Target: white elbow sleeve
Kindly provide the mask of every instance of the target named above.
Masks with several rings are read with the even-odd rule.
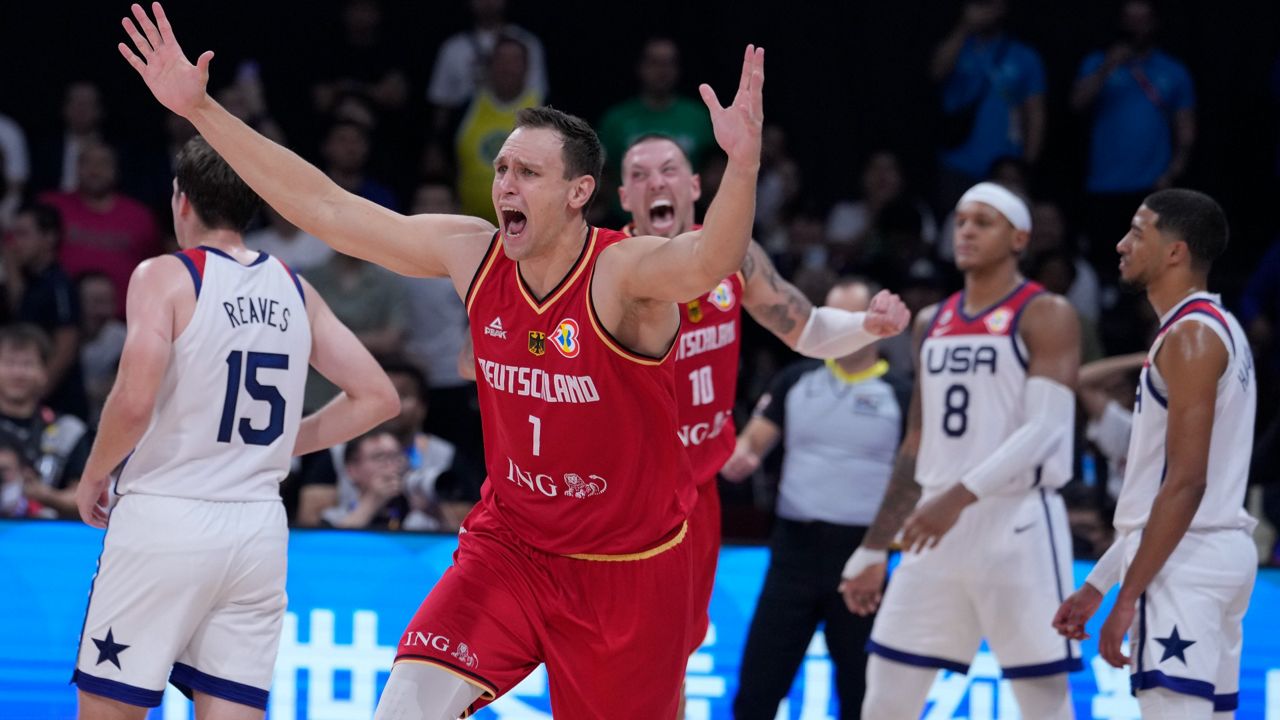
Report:
[[[799,353],[808,357],[823,359],[838,358],[852,353],[881,338],[863,329],[864,312],[853,312],[827,307],[814,307],[794,348]]]
[[[1023,405],[1023,425],[1011,435],[983,461],[962,476],[961,483],[979,498],[999,492],[1043,463],[1064,443],[1072,442],[1076,396],[1065,385],[1041,376],[1031,376],[1026,381]]]

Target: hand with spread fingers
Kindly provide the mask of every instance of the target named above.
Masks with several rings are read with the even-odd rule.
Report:
[[[710,113],[715,138],[730,160],[758,165],[760,159],[763,113],[762,87],[764,80],[764,49],[748,45],[745,52],[739,88],[730,105],[726,108],[720,105],[715,93],[709,85],[703,83],[698,89]]]
[[[132,4],[132,18],[127,17],[122,20],[123,27],[133,43],[134,49],[122,41],[118,46],[120,53],[139,74],[158,101],[177,115],[187,117],[202,103],[208,100],[207,87],[210,62],[214,55],[212,51],[202,53],[194,65],[189,62],[175,39],[172,28],[160,3],[152,3],[154,23],[140,4]]]

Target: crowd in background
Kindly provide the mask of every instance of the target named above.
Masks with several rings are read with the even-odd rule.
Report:
[[[901,294],[913,312],[937,302],[960,286],[951,243],[951,211],[961,192],[979,180],[993,179],[1029,198],[1034,222],[1023,273],[1069,299],[1080,315],[1085,363],[1145,351],[1156,322],[1144,298],[1120,288],[1114,247],[1145,194],[1182,183],[1197,146],[1197,95],[1193,69],[1161,45],[1159,8],[1150,0],[1118,2],[1115,41],[1080,58],[1072,84],[1050,84],[1038,49],[1020,39],[1003,0],[965,2],[953,26],[937,43],[922,84],[931,84],[934,107],[908,109],[937,115],[936,167],[910,167],[894,148],[864,148],[856,195],[829,203],[813,199],[787,140],[807,128],[769,124],[765,129],[754,232],[784,275],[817,302],[843,275],[864,275]],[[194,128],[174,115],[151,145],[116,142],[108,121],[113,104],[93,82],[75,80],[63,90],[59,127],[24,127],[0,114],[2,269],[0,348],[0,516],[75,517],[72,495],[123,346],[125,300],[130,274],[142,259],[177,249],[171,229],[172,160]],[[217,100],[255,129],[305,155],[345,189],[399,212],[466,213],[493,219],[490,163],[521,108],[543,104],[574,77],[549,77],[544,45],[534,33],[507,21],[503,0],[470,0],[471,21],[439,45],[426,87],[417,87],[386,38],[386,9],[376,0],[347,0],[335,19],[341,38],[312,69],[305,110],[278,117],[266,68],[245,59],[230,82],[210,88]],[[477,499],[484,474],[475,388],[459,374],[458,356],[468,329],[464,310],[449,280],[404,278],[338,253],[267,208],[245,237],[247,246],[275,255],[302,273],[385,366],[400,392],[403,412],[384,427],[342,447],[300,458],[281,490],[295,526],[451,531]],[[616,200],[618,162],[629,141],[645,133],[660,132],[678,141],[702,175],[702,210],[713,196],[723,166],[702,101],[685,92],[679,42],[653,36],[611,93],[620,100],[594,121],[608,154],[606,178],[589,220],[616,228],[628,222]],[[1109,545],[1109,517],[1124,469],[1123,452],[1106,428],[1131,405],[1137,366],[1132,356],[1087,366],[1082,378],[1076,479],[1066,489],[1078,556],[1094,556]],[[1248,276],[1214,278],[1231,289],[1226,299],[1250,333],[1258,362],[1260,403],[1252,510],[1273,519],[1280,515],[1280,402],[1280,349],[1273,346],[1280,313],[1280,247],[1277,243]],[[1085,176],[1074,190],[1043,182],[1045,148],[1055,127],[1049,95],[1062,95],[1088,132]],[[764,537],[775,498],[778,464],[766,462],[761,471],[740,482],[721,481],[727,537]],[[745,317],[738,426],[790,357],[790,351]],[[900,336],[879,347],[896,381],[911,380],[910,339]],[[337,391],[314,372],[307,382],[304,410],[316,410]]]

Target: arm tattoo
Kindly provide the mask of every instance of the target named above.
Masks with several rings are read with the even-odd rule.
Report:
[[[921,497],[922,489],[915,479],[916,454],[900,453],[895,464],[890,482],[873,523],[867,531],[862,544],[869,547],[886,548],[890,545]]]
[[[744,261],[742,270],[744,278],[750,283],[757,270],[761,273],[761,280],[768,285],[767,295],[748,307],[753,317],[764,327],[774,333],[781,335],[789,333],[807,321],[812,310],[812,304],[796,287],[779,276],[776,269],[766,256],[759,258],[753,257],[758,254],[763,255],[763,251],[753,244]]]

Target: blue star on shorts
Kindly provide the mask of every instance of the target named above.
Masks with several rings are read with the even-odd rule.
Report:
[[[112,629],[109,628],[105,639],[102,640],[91,638],[98,648],[99,654],[95,666],[107,661],[109,661],[119,669],[122,669],[119,659],[119,654],[130,646],[114,642]]]
[[[1160,643],[1164,649],[1160,663],[1175,657],[1186,665],[1185,652],[1187,648],[1196,643],[1196,641],[1190,640],[1183,640],[1180,636],[1176,624],[1168,638],[1154,638],[1156,642]]]

